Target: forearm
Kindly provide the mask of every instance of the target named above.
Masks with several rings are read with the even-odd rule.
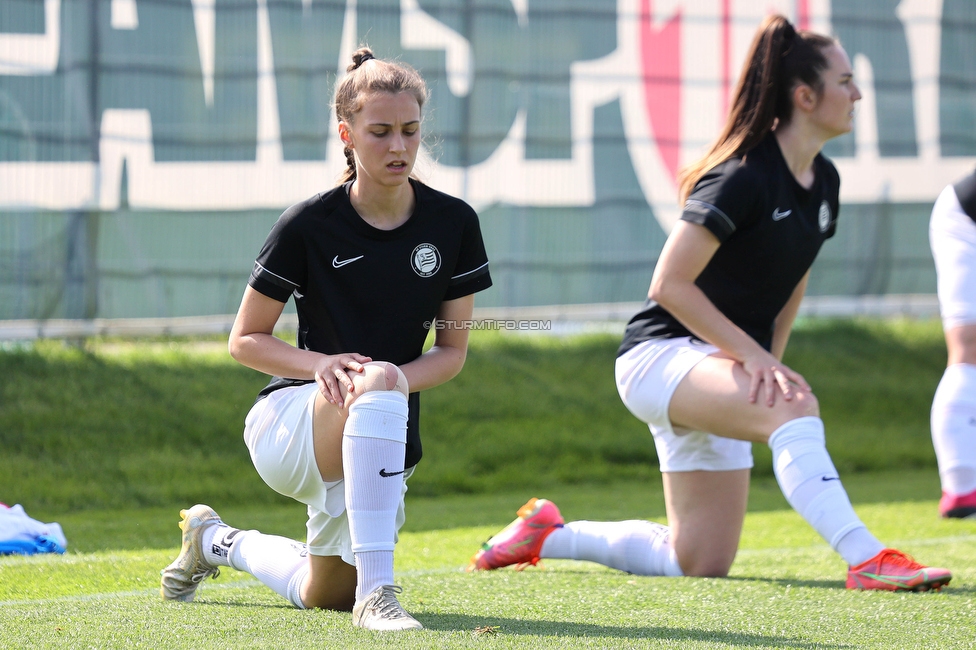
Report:
[[[804,295],[809,275],[809,270],[795,288],[790,298],[781,310],[774,322],[774,329],[771,347],[772,354],[778,359],[782,360],[790,335]]]
[[[450,327],[436,327],[434,345],[417,359],[399,366],[408,380],[410,392],[418,392],[447,382],[460,372],[464,364],[467,350],[469,329],[459,326],[473,317],[474,295],[468,295],[463,297],[442,303],[437,315],[437,321]]]
[[[268,333],[257,332],[232,337],[229,346],[231,356],[241,364],[269,375],[297,379],[313,379],[316,366],[324,355],[319,353],[300,349]]]
[[[320,368],[325,355],[297,348],[273,336],[273,332],[285,304],[261,294],[249,286],[245,290],[241,305],[228,339],[228,349],[231,356],[243,365],[270,375],[295,379],[314,379],[316,370]]]
[[[413,361],[399,366],[406,377],[411,392],[418,392],[447,382],[457,375],[463,367],[466,355],[466,349],[443,345],[434,345],[432,348]]]
[[[771,346],[771,353],[778,359],[782,360],[784,355],[795,319],[797,312],[796,308],[788,312],[785,307],[775,321],[774,329]]]
[[[676,318],[697,337],[718,347],[732,358],[740,361],[762,350],[755,341],[721,312],[695,283],[718,248],[720,241],[709,231],[700,225],[679,221],[675,226],[663,249],[654,273],[648,295]]]
[[[650,296],[682,323],[693,335],[718,347],[731,358],[741,361],[758,347],[758,343],[719,311],[695,283],[673,282],[658,287]]]

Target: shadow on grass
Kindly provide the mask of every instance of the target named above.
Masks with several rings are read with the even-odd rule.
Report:
[[[613,626],[579,623],[566,621],[530,620],[447,614],[421,614],[416,616],[428,630],[452,632],[468,631],[475,635],[479,629],[492,628],[491,636],[518,635],[540,635],[565,637],[639,639],[661,639],[675,641],[705,641],[741,647],[751,646],[801,648],[852,648],[856,646],[844,644],[827,644],[780,636],[664,627],[660,626]]]
[[[192,602],[192,607],[248,608],[266,610],[276,609],[286,611],[297,611],[296,607],[287,602],[276,603],[262,602],[248,602],[237,599],[226,599],[207,597],[206,598],[196,599]]]
[[[831,589],[842,590],[846,589],[844,581],[836,580],[807,580],[750,576],[729,576],[722,579],[732,581],[765,583],[785,587],[799,587],[823,589]]]
[[[805,580],[743,576],[728,576],[724,580],[747,582],[760,582],[785,587],[803,587],[812,588],[846,590],[845,582],[837,580]],[[954,587],[950,585],[935,592],[929,590],[917,593],[937,593],[941,595],[971,598],[976,592],[976,587]]]
[[[938,593],[947,597],[964,597],[967,599],[972,599],[975,594],[976,596],[976,588],[967,586],[968,587],[954,587],[950,584]]]

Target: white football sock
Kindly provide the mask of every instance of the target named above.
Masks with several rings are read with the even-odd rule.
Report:
[[[808,416],[795,419],[779,427],[770,437],[768,443],[772,451],[775,476],[789,504],[852,566],[859,564],[873,557],[885,547],[874,537],[856,515],[826,449],[823,422],[819,417]]]
[[[402,495],[408,409],[406,396],[397,391],[367,391],[350,405],[348,418],[343,432],[342,451],[346,511],[348,519],[353,552],[356,558],[357,574],[356,602],[360,601],[378,587],[393,584],[393,555],[396,533],[396,517]]]
[[[976,489],[976,364],[954,364],[947,367],[936,391],[931,410],[931,430],[943,491],[955,495],[967,494]]]
[[[212,566],[230,566],[229,555],[232,542],[241,531],[222,523],[204,528],[201,537],[201,544],[205,561]]]
[[[280,536],[264,534],[254,530],[240,531],[233,538],[228,557],[229,565],[236,569],[247,572],[300,609],[306,609],[300,595],[302,586],[309,573],[308,550],[305,544]]]
[[[582,560],[590,561],[633,574],[653,576],[679,576],[683,575],[670,542],[670,529],[666,526],[645,520],[629,520],[612,522],[574,521],[554,530],[544,541],[540,554],[541,558]]]

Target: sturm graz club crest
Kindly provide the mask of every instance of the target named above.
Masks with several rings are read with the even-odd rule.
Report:
[[[439,270],[441,263],[441,257],[439,252],[435,246],[429,243],[425,243],[417,246],[413,251],[411,255],[411,264],[414,271],[421,277],[428,277],[433,275]]]

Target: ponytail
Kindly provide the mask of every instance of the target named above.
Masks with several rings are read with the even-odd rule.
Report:
[[[792,92],[799,83],[809,85],[818,93],[823,89],[822,71],[829,67],[824,50],[836,43],[833,39],[811,32],[797,32],[787,19],[780,15],[773,15],[766,18],[759,28],[749,50],[733,96],[731,107],[724,127],[706,155],[679,172],[679,200],[682,205],[697,183],[708,171],[728,159],[745,153],[757,145],[777,125],[789,124],[793,111]]]

